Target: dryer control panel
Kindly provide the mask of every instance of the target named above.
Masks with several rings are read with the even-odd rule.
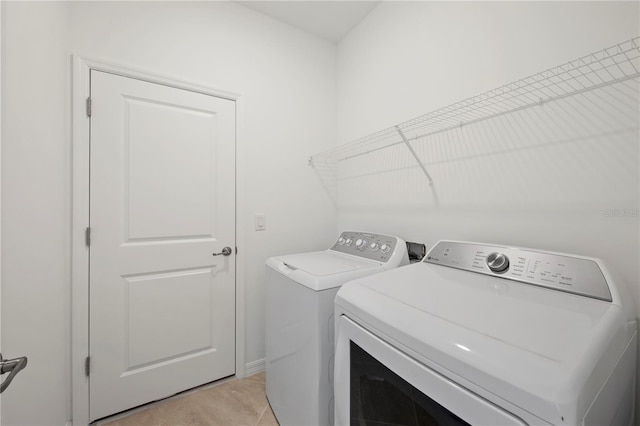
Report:
[[[594,259],[548,252],[517,248],[476,243],[448,241],[440,241],[429,252],[423,261],[429,263],[461,269],[512,280],[612,302],[612,297],[609,287],[600,267]]]
[[[408,262],[406,243],[398,237],[371,233],[348,231],[341,233],[338,239],[331,249],[336,251],[353,255],[385,263],[393,260],[399,257],[398,264],[404,264]]]

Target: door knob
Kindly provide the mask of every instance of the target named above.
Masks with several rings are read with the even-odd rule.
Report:
[[[0,393],[4,392],[4,391],[10,384],[13,379],[17,374],[17,373],[27,366],[27,357],[23,357],[12,359],[5,360],[2,358],[2,354],[0,354],[0,374],[10,373],[6,380],[0,384]]]
[[[231,248],[227,246],[228,247],[224,247],[220,253],[212,253],[213,256],[220,256],[218,255],[228,256],[232,253],[232,249]]]

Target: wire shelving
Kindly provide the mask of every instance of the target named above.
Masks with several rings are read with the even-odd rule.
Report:
[[[541,106],[553,102],[589,92],[640,77],[640,36],[571,61],[431,112],[310,157],[309,164],[315,168],[321,178],[331,176],[336,166],[340,162],[397,146],[405,145],[433,188],[434,183],[425,165],[416,152],[413,147],[418,140],[486,120]],[[337,182],[325,179],[325,187],[331,193],[336,191]]]

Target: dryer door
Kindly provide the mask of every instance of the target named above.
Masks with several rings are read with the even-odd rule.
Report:
[[[343,315],[339,320],[335,364],[335,425],[342,425],[370,423],[381,424],[476,425],[526,425],[523,421],[479,397],[404,354],[359,326]]]

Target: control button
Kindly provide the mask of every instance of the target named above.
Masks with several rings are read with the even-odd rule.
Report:
[[[366,249],[367,243],[367,241],[363,239],[358,239],[355,244],[358,249],[362,250]]]
[[[388,253],[391,249],[391,247],[389,245],[385,244],[383,244],[380,248],[383,253]]]
[[[345,242],[345,243],[347,246],[351,246],[351,245],[353,241],[351,238],[347,238]]]
[[[341,236],[338,240],[338,244],[340,245],[344,245],[345,243],[345,239],[342,237]]]
[[[488,267],[492,271],[496,273],[500,273],[504,272],[508,269],[509,265],[509,260],[507,256],[501,253],[493,252],[487,256],[486,261]]]
[[[380,247],[378,243],[374,242],[370,244],[370,249],[373,251],[377,251]]]

